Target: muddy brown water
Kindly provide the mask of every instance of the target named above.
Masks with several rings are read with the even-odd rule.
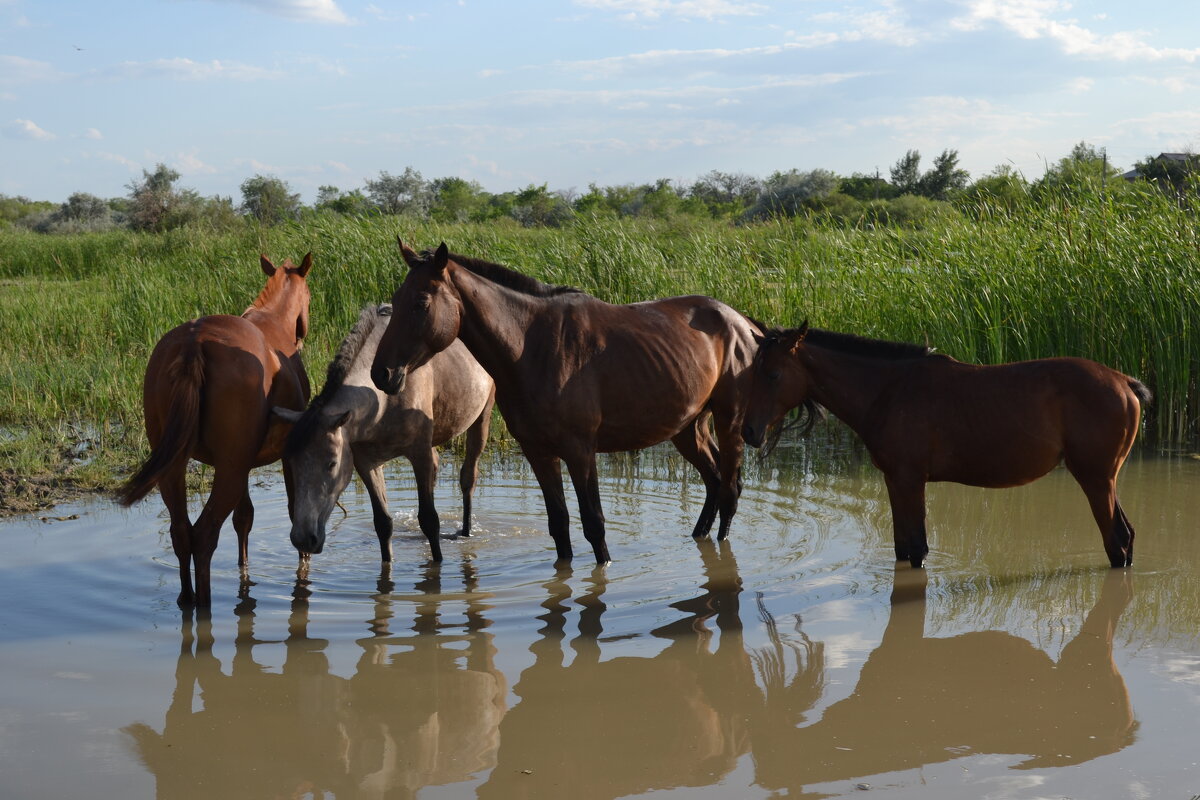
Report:
[[[702,496],[690,470],[664,449],[604,459],[601,479],[614,563],[556,571],[537,484],[519,456],[486,461],[477,494],[477,536],[446,542],[441,569],[427,565],[407,466],[392,469],[390,491],[399,526],[394,568],[381,573],[366,495],[351,485],[325,550],[301,576],[290,544],[282,484],[270,470],[257,473],[249,581],[240,581],[232,531],[227,529],[214,561],[212,618],[194,618],[176,608],[177,573],[158,496],[127,512],[99,499],[0,524],[0,798],[614,798],[647,795],[674,798],[884,796],[898,798],[1194,798],[1200,788],[1200,461],[1141,455],[1121,474],[1120,497],[1138,533],[1134,568],[1110,571],[1082,494],[1062,469],[1021,490],[990,491],[944,484],[929,487],[932,553],[923,572],[893,565],[886,493],[878,474],[853,453],[814,458],[814,446],[791,446],[762,468],[751,463],[731,541],[696,545],[688,536]],[[446,528],[459,514],[454,460],[446,458],[437,495]],[[587,547],[573,519],[576,552]]]

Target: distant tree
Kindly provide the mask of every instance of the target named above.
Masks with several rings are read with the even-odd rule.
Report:
[[[918,194],[921,179],[920,166],[920,152],[914,149],[909,151],[892,166],[890,172],[891,183],[896,189],[898,194]]]
[[[130,201],[127,216],[129,226],[135,230],[159,232],[184,225],[196,218],[200,210],[201,203],[200,196],[193,190],[175,188],[175,182],[180,178],[180,173],[159,162],[153,172],[143,171],[143,180],[128,183]]]
[[[443,222],[462,222],[479,219],[487,203],[487,193],[479,183],[456,177],[446,177],[431,181],[428,188],[432,196],[430,214],[433,219]]]
[[[319,187],[316,201],[314,207],[318,211],[330,211],[349,216],[365,216],[377,210],[361,190],[356,189],[349,192],[343,192],[335,186],[326,185]]]
[[[966,186],[969,180],[969,172],[958,167],[958,154],[956,150],[947,149],[934,159],[932,169],[922,174],[918,181],[916,194],[935,200],[947,200],[953,192],[959,191]]]
[[[1195,181],[1200,174],[1200,155],[1186,153],[1180,158],[1157,156],[1148,156],[1144,159],[1135,163],[1135,169],[1139,178],[1153,182],[1163,191],[1180,196],[1187,192],[1189,181]]]
[[[816,203],[834,192],[840,183],[838,176],[829,170],[818,169],[802,172],[794,169],[787,172],[776,172],[765,181],[757,202],[745,212],[744,218],[750,220],[763,219],[775,216],[794,216],[806,209],[814,209]]]
[[[1114,181],[1121,173],[1108,161],[1106,151],[1085,141],[1081,141],[1072,148],[1071,153],[1048,167],[1045,175],[1033,184],[1033,192],[1036,197],[1042,198],[1048,193],[1094,192]]]
[[[526,227],[544,226],[549,227],[558,227],[571,220],[575,216],[571,206],[560,196],[550,192],[545,184],[539,185],[531,185],[517,193],[513,200],[511,216]]]
[[[1030,186],[1021,173],[1008,164],[997,166],[990,172],[965,188],[956,200],[956,204],[977,216],[982,217],[996,212],[1013,213],[1024,205],[1029,199]]]
[[[759,179],[740,173],[727,173],[713,170],[696,180],[684,193],[687,198],[700,201],[714,217],[738,217],[756,201],[762,188],[762,183]]]
[[[112,228],[114,224],[112,211],[107,201],[87,193],[78,192],[73,194],[55,210],[40,217],[32,226],[34,230],[43,233],[75,233],[92,232]]]
[[[876,174],[870,175],[856,172],[849,177],[843,177],[840,184],[839,191],[861,202],[890,199],[898,195],[896,188],[890,183]]]
[[[377,179],[366,181],[366,195],[372,204],[385,214],[406,214],[422,218],[428,217],[433,197],[431,189],[420,173],[411,167],[406,167],[402,175],[396,176],[382,170]]]
[[[11,196],[0,194],[0,229],[15,223],[26,225],[43,218],[54,212],[56,205],[48,201],[35,201],[23,196]]]
[[[242,183],[240,187],[242,198],[241,209],[243,213],[253,217],[261,223],[270,225],[298,218],[300,208],[300,195],[292,192],[287,182],[274,176],[257,174]]]

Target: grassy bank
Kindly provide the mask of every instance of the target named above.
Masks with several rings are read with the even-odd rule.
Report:
[[[1084,355],[1140,377],[1157,392],[1147,426],[1158,442],[1182,442],[1196,435],[1200,291],[1200,225],[1194,215],[1154,192],[1122,192],[1110,196],[1060,197],[1008,214],[947,215],[921,228],[858,229],[810,220],[785,220],[740,228],[721,223],[590,220],[559,229],[525,229],[510,223],[443,225],[391,217],[355,219],[332,216],[280,227],[219,232],[188,229],[157,235],[124,232],[60,236],[0,232],[0,470],[26,476],[61,473],[86,486],[106,486],[145,455],[139,385],[149,351],[167,328],[204,313],[240,313],[260,290],[259,251],[279,260],[313,251],[311,330],[304,357],[318,387],[331,353],[364,304],[387,299],[402,275],[395,236],[425,248],[444,239],[454,250],[504,263],[551,282],[574,285],[614,303],[689,293],[711,294],[760,319],[780,325],[811,324],[886,338],[928,342],[957,359],[989,363],[1055,355]]]

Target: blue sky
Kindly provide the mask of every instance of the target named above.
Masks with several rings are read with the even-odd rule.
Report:
[[[181,186],[240,199],[239,184],[256,173],[283,178],[310,203],[321,184],[360,189],[368,178],[414,166],[427,179],[456,176],[477,181],[493,193],[546,183],[554,191],[665,179],[689,182],[714,169],[765,177],[775,170],[827,168],[843,173],[887,171],[908,149],[919,149],[926,165],[944,148],[953,148],[974,178],[1007,163],[1034,179],[1081,139],[1106,148],[1113,163],[1123,169],[1149,153],[1200,149],[1200,12],[1191,0],[1094,1],[1030,0],[447,0],[109,0],[0,0],[0,193],[61,202],[75,190],[113,198],[161,161],[182,173]]]

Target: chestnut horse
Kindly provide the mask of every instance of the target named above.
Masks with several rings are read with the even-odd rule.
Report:
[[[595,458],[596,453],[641,449],[669,439],[700,473],[706,488],[706,498],[692,536],[707,536],[719,512],[719,539],[727,535],[741,490],[742,418],[757,328],[734,309],[708,297],[692,296],[615,306],[575,289],[549,286],[501,266],[448,253],[444,243],[433,253],[419,255],[400,243],[410,271],[393,296],[394,315],[379,344],[371,373],[376,386],[391,394],[401,390],[408,374],[459,337],[496,383],[496,400],[507,426],[530,463],[544,495],[549,530],[561,562],[573,557],[560,463],[565,462],[577,495],[584,534],[600,564],[609,560]]]
[[[809,328],[806,323],[797,329],[770,331],[759,347],[743,432],[746,441],[756,448],[789,410],[805,403],[823,405],[862,438],[876,466],[883,472],[892,509],[896,558],[919,568],[928,551],[925,518],[925,484],[930,481],[948,481],[989,488],[1013,487],[1037,480],[1063,461],[1086,495],[1113,568],[1132,564],[1134,531],[1116,497],[1116,478],[1136,438],[1142,404],[1151,401],[1151,393],[1141,382],[1101,364],[1081,358],[1051,358],[988,366],[963,363],[920,346],[881,341]]]
[[[310,252],[298,268],[289,260],[277,268],[263,255],[260,266],[269,279],[256,300],[241,316],[208,315],[176,327],[162,337],[151,354],[143,384],[144,421],[152,452],[139,471],[125,483],[116,496],[123,506],[133,505],[157,485],[169,513],[172,544],[178,560],[181,586],[178,603],[210,606],[210,564],[221,526],[231,512],[239,546],[238,566],[245,566],[254,510],[247,487],[250,470],[280,459],[290,424],[272,417],[272,406],[303,410],[311,392],[299,352],[308,327],[310,293],[306,280],[313,259]],[[215,468],[211,493],[194,525],[189,521],[184,474],[190,457]],[[290,475],[284,470],[290,504]],[[191,578],[191,563],[195,564],[195,590]]]

